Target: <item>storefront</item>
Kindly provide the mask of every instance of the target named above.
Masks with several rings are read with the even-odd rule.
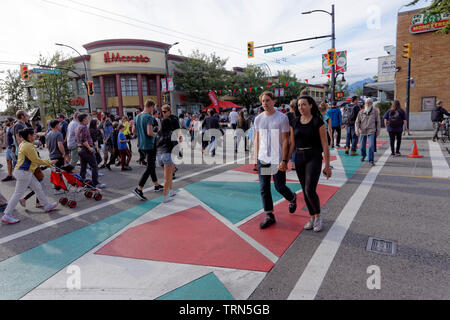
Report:
[[[450,35],[435,34],[435,30],[443,28],[449,19],[449,15],[431,15],[423,14],[418,10],[399,13],[398,20],[396,59],[397,72],[395,78],[395,98],[401,102],[402,106],[406,106],[408,60],[402,57],[405,43],[411,43],[412,50],[411,55],[411,69],[412,85],[410,91],[410,130],[428,130],[432,128],[430,117],[431,111],[437,101],[442,100],[446,108],[450,111],[450,79],[449,75],[450,65]]]
[[[163,101],[161,86],[161,79],[165,78],[166,72],[166,52],[171,45],[154,41],[126,39],[104,40],[89,43],[83,46],[87,52],[86,56],[75,58],[75,69],[84,70],[83,59],[86,64],[89,79],[94,81],[95,95],[90,97],[91,111],[107,112],[121,116],[126,115],[133,117],[138,108],[143,108],[147,99],[153,100],[157,105],[161,106]],[[72,105],[80,111],[88,111],[88,105],[85,87],[81,79],[76,79],[76,94],[73,98]],[[168,55],[168,60],[174,59],[175,56]]]

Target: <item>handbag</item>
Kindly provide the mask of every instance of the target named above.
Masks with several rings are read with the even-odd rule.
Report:
[[[41,169],[39,168],[41,167],[37,167],[34,172],[34,175],[38,181],[42,181],[44,179],[44,175]]]

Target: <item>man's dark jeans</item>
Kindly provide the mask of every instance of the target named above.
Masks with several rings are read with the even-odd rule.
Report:
[[[89,150],[85,147],[81,147],[79,152],[81,168],[80,169],[80,176],[85,180],[86,176],[87,165],[89,165],[91,169],[92,173],[92,181],[93,187],[97,186],[99,184],[98,177],[98,167],[96,159],[94,153],[89,152]]]
[[[351,148],[352,151],[356,151],[358,142],[358,137],[356,136],[355,127],[354,125],[348,125],[346,128],[347,132],[346,139],[346,147]]]
[[[276,173],[272,175],[270,173],[270,164],[262,164],[258,159],[258,171],[260,186],[261,196],[264,208],[264,213],[272,213],[274,209],[273,201],[271,191],[271,177],[273,176],[275,188],[286,200],[291,201],[294,199],[295,195],[286,185],[286,172],[282,172],[277,169]],[[278,166],[277,164],[272,166]]]
[[[147,166],[146,170],[142,176],[140,180],[138,185],[143,188],[149,177],[151,176],[153,182],[157,182],[158,180],[156,174],[156,151],[157,150],[154,149],[150,150],[142,150],[145,154],[146,156]]]

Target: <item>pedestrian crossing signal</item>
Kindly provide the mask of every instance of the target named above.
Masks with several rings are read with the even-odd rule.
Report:
[[[336,65],[336,49],[331,49],[327,51],[328,60],[328,64],[329,66]]]
[[[27,65],[21,65],[20,68],[21,79],[25,81],[29,81],[30,79],[30,77],[28,67]]]
[[[90,96],[94,96],[95,92],[94,89],[94,85],[93,81],[89,81],[87,82],[88,90],[88,95]]]
[[[411,59],[411,53],[412,45],[411,43],[407,43],[403,46],[404,48],[402,57],[407,59]]]
[[[249,41],[247,46],[248,50],[248,58],[254,58],[254,43],[253,41]]]

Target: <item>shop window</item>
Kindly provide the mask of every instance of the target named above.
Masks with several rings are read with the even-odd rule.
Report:
[[[156,79],[152,78],[150,78],[149,81],[150,86],[149,95],[152,96],[157,96],[157,88]]]
[[[134,76],[121,76],[121,82],[122,96],[138,96],[138,87],[137,78],[134,74]]]
[[[105,93],[106,97],[115,97],[117,96],[116,92],[115,83],[115,78],[106,78],[104,79]]]
[[[93,81],[94,83],[94,90],[96,94],[100,94],[101,92],[100,82],[99,77],[94,77]]]
[[[85,95],[86,93],[86,88],[83,80],[82,79],[78,79],[76,80],[77,86],[77,94],[80,95]]]

